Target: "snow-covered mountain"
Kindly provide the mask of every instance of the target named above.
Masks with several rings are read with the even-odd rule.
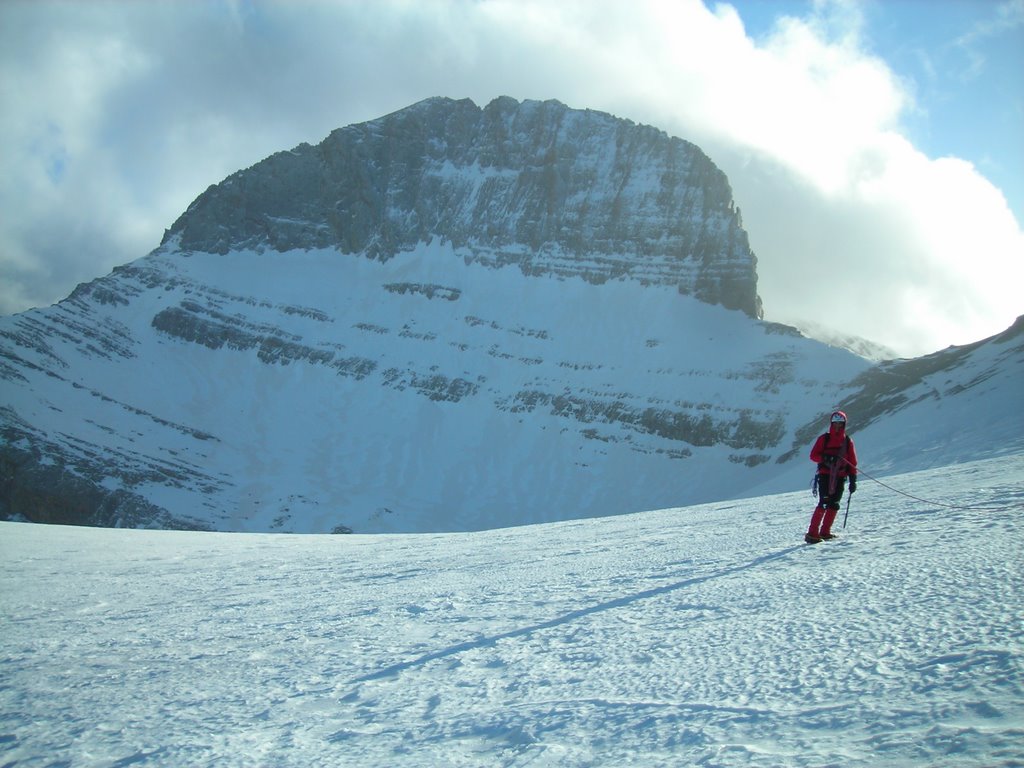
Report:
[[[558,104],[499,99],[482,109],[467,101],[432,99],[378,120],[334,132],[322,144],[279,153],[207,190],[171,228],[157,251],[79,289],[59,305],[0,319],[0,512],[6,517],[60,523],[280,532],[469,530],[645,510],[803,485],[810,469],[800,452],[835,404],[850,410],[853,430],[876,468],[890,470],[1022,446],[1020,378],[1024,355],[1019,331],[954,351],[881,366],[760,319],[755,264],[726,179],[696,147],[652,128]],[[945,423],[918,423],[940,401]]]
[[[893,350],[886,346],[862,337],[840,332],[819,322],[804,320],[789,322],[807,337],[821,341],[827,344],[848,350],[859,356],[875,362],[880,362],[897,359],[899,355]]]
[[[1021,454],[1024,445],[1024,317],[1019,318],[1008,330],[976,343],[954,347],[916,359],[886,361],[863,372],[851,381],[842,405],[855,415],[858,452],[862,464],[879,474],[910,471],[952,465],[989,457]],[[796,430],[792,449],[779,457],[785,467],[793,457],[801,458],[823,425],[814,420]],[[786,488],[776,483],[765,488]]]
[[[992,768],[1024,765],[1024,571],[1018,566],[1024,546],[1024,476],[1019,455],[887,478],[893,488],[928,498],[921,503],[865,479],[854,498],[847,527],[836,541],[808,547],[801,542],[812,500],[807,492],[608,518],[462,534],[363,536],[296,536],[112,530],[0,523],[0,581],[3,684],[0,688],[0,763],[12,766],[358,766],[369,768],[440,766],[635,766]]]

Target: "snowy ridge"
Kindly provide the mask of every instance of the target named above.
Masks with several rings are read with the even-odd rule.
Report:
[[[859,356],[874,362],[879,362],[896,359],[900,356],[892,349],[870,340],[840,332],[821,323],[802,319],[792,323],[802,333],[809,338],[815,339],[827,344],[848,350]]]
[[[329,537],[108,530],[0,523],[4,687],[0,687],[0,761],[13,765],[158,763],[166,765],[561,766],[679,765],[752,766],[1012,766],[1024,763],[1024,575],[1017,566],[1024,542],[1018,519],[1024,507],[1023,455],[886,478],[890,485],[934,500],[917,502],[869,481],[862,482],[841,539],[812,547],[799,543],[813,500],[805,493],[479,533]]]

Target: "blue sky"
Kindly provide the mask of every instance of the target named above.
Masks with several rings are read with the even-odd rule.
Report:
[[[879,341],[907,356],[976,340],[1003,329],[1024,312],[1024,166],[1024,0],[738,0],[730,4],[696,0],[238,0],[128,2],[124,0],[6,0],[0,3],[0,276],[0,314],[59,301],[76,286],[155,249],[165,230],[207,186],[284,148],[321,141],[332,129],[377,117],[431,96],[469,97],[481,106],[502,94],[521,99],[557,99],[572,107],[597,109],[663,129],[698,144],[728,175],[759,262],[759,286],[768,320],[811,321]],[[843,290],[821,290],[840,275]]]

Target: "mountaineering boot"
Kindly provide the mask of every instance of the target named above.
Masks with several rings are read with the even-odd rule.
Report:
[[[815,539],[815,543],[821,540],[819,532],[822,520],[826,513],[825,507],[819,505],[814,509],[808,530],[804,540],[809,543],[813,543],[808,540],[811,538]]]

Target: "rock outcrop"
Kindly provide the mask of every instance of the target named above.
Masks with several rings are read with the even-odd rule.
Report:
[[[377,120],[336,130],[318,146],[304,145],[274,155],[206,190],[164,235],[183,249],[216,253],[265,248],[281,251],[330,248],[384,260],[436,239],[451,243],[468,261],[497,266],[516,264],[529,275],[581,276],[593,282],[624,278],[678,287],[680,292],[760,318],[756,264],[726,177],[697,146],[656,129],[594,111],[573,110],[556,101],[520,103],[505,96],[481,109],[469,100],[429,99]]]

